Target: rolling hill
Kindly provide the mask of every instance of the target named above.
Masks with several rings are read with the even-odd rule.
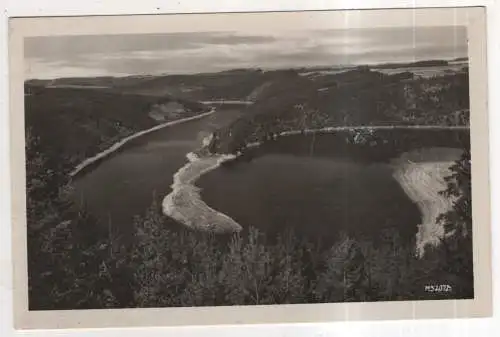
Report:
[[[275,134],[286,131],[341,126],[410,124],[419,125],[468,125],[469,98],[468,87],[468,74],[464,72],[436,76],[428,78],[414,77],[410,71],[389,75],[363,67],[339,73],[309,76],[301,76],[297,71],[289,71],[287,75],[273,81],[261,94],[256,103],[249,108],[244,116],[216,133],[212,146],[215,152],[230,153],[240,151],[249,144],[271,138]]]
[[[191,116],[209,110],[209,107],[199,103],[167,96],[159,97],[126,93],[111,89],[95,89],[68,87],[49,87],[27,83],[25,87],[25,125],[31,136],[37,138],[39,145],[45,154],[57,163],[54,168],[66,172],[87,157],[94,155],[121,139],[135,132],[149,128],[166,121]]]

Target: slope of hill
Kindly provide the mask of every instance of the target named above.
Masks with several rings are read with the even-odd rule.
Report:
[[[402,68],[423,67],[448,66],[449,62],[445,60],[427,60],[423,61],[419,61],[406,63],[396,63],[380,64],[373,67],[374,68]]]
[[[242,117],[216,133],[212,149],[218,152],[234,152],[250,143],[263,140],[284,131],[335,126],[397,124],[468,125],[468,76],[465,72],[427,78],[416,78],[410,71],[391,75],[372,70],[365,66],[336,71],[331,71],[304,73],[304,69],[291,69],[264,71],[259,69],[242,69],[210,74],[84,78],[71,78],[52,80],[30,80],[25,84],[26,124],[66,166],[70,166],[87,157],[95,154],[120,139],[140,130],[174,119],[185,117],[205,111],[207,107],[193,101],[228,100],[250,100],[256,103],[247,107]],[[418,65],[435,65],[437,61],[432,61]]]
[[[121,93],[113,90],[64,88],[50,88],[39,86],[25,85],[25,125],[31,136],[38,138],[39,145],[46,156],[52,158],[58,167],[52,168],[67,172],[84,159],[96,154],[117,141],[138,131],[149,128],[166,121],[195,115],[210,110],[205,106],[198,103],[166,97],[160,97]]]
[[[388,75],[365,68],[359,68],[341,73],[310,77],[300,76],[297,72],[289,71],[286,76],[273,79],[272,84],[265,88],[254,105],[250,107],[244,116],[216,133],[212,147],[216,152],[229,153],[240,151],[251,143],[265,140],[285,131],[341,126],[409,124],[420,125],[468,125],[469,98],[468,89],[468,73],[460,73],[428,78],[414,78],[410,72]]]
[[[280,78],[295,70],[276,70],[266,71],[251,68],[249,69],[238,69],[214,73],[189,74],[171,75],[111,77],[79,78],[64,78],[52,80],[30,80],[26,83],[31,86],[65,88],[79,88],[83,89],[98,88],[110,91],[116,91],[133,94],[144,94],[152,96],[161,96],[168,95],[189,100],[199,101],[218,100],[245,100],[254,91],[269,81]]]
[[[257,69],[244,69],[217,73],[201,74],[160,76],[154,77],[140,83],[123,86],[122,89],[131,92],[153,94],[168,94],[180,97],[199,101],[220,100],[246,100],[249,95],[255,90],[269,81],[278,79],[285,75],[290,71],[286,70],[264,71]]]
[[[266,83],[271,79],[286,77],[287,71],[278,71],[266,72],[256,69],[248,69],[210,74],[158,76],[101,77],[91,78],[63,78],[52,80],[28,80],[25,84],[25,107],[26,129],[38,140],[41,150],[55,162],[50,167],[67,173],[83,160],[91,157],[131,134],[166,122],[207,112],[210,108],[198,101],[219,99],[228,100],[246,100],[250,94],[255,100],[266,87]]]

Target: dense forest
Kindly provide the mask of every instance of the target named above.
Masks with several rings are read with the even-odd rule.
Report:
[[[25,126],[37,140],[41,149],[53,160],[58,163],[58,167],[53,168],[59,171],[68,172],[85,159],[92,156],[109,147],[116,142],[139,131],[150,128],[161,122],[151,117],[151,112],[156,106],[173,102],[177,102],[186,109],[180,117],[189,117],[209,110],[209,108],[199,103],[166,96],[161,97],[122,92],[109,89],[64,88],[39,86],[27,84],[25,88]]]
[[[453,173],[448,180],[448,187],[443,193],[459,196],[453,209],[439,218],[445,225],[447,234],[438,247],[429,247],[422,259],[415,256],[414,248],[403,241],[396,232],[384,232],[374,241],[359,241],[345,234],[334,245],[324,245],[316,239],[296,235],[290,230],[272,238],[254,229],[228,236],[220,236],[194,232],[179,226],[161,214],[155,204],[135,222],[136,235],[133,243],[125,246],[86,212],[69,201],[70,185],[61,174],[48,168],[49,159],[38,151],[36,139],[30,137],[27,144],[28,164],[27,170],[28,204],[28,238],[30,306],[32,310],[51,309],[214,305],[304,303],[350,301],[408,300],[436,298],[472,298],[473,294],[470,169],[470,152],[465,150],[463,156],[452,168]],[[425,292],[425,287],[441,281],[452,286],[452,293],[434,293]],[[57,189],[49,181],[58,181]]]
[[[140,88],[159,93],[167,80],[189,86],[187,76],[175,78],[144,78],[139,83],[129,79],[114,85],[129,88],[121,91],[66,88],[30,87],[26,96],[26,147],[29,285],[29,305],[31,310],[136,307],[308,303],[355,301],[406,300],[473,297],[470,151],[465,149],[461,158],[451,167],[452,173],[447,179],[447,187],[442,193],[456,198],[453,209],[437,218],[443,223],[446,233],[438,247],[428,246],[423,257],[417,257],[414,248],[393,231],[381,232],[375,240],[365,241],[343,233],[335,243],[330,244],[286,230],[275,237],[251,228],[237,234],[217,235],[192,231],[161,214],[158,205],[153,205],[134,221],[135,234],[133,242],[125,244],[105,225],[71,200],[72,187],[68,172],[80,161],[130,134],[157,124],[148,114],[153,106],[173,99],[138,92]],[[365,69],[356,69],[339,74],[314,77],[302,76],[295,70],[281,71],[271,75],[261,71],[244,72],[240,86],[235,85],[230,98],[250,98],[255,101],[242,118],[216,134],[215,152],[234,152],[254,141],[261,141],[283,131],[347,125],[413,124],[424,125],[468,125],[468,77],[466,73],[427,78],[414,78],[412,74],[387,75]],[[237,70],[218,78],[213,75],[204,75],[205,90],[200,89],[197,97],[215,99],[233,83],[231,78],[242,75]],[[175,100],[183,103],[189,116],[204,111],[206,107],[183,98]],[[431,293],[425,287],[445,283],[451,285],[451,292]],[[191,80],[201,84],[195,75]],[[210,82],[216,89],[208,90]],[[113,79],[101,78],[104,83]]]
[[[389,75],[368,69],[360,68],[337,74],[314,77],[306,77],[292,71],[280,81],[275,81],[260,94],[257,102],[249,108],[244,116],[227,127],[218,131],[214,151],[223,153],[241,151],[250,143],[261,142],[283,132],[341,126],[400,125],[421,125],[468,126],[469,111],[468,76],[467,72],[427,78],[414,78],[411,72]]]

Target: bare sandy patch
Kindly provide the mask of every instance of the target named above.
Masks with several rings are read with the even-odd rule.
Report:
[[[200,193],[200,189],[195,184],[197,179],[202,175],[217,168],[225,161],[231,160],[236,157],[232,155],[213,155],[200,157],[194,153],[189,153],[187,156],[188,162],[174,176],[174,182],[171,187],[173,191],[164,198],[162,205],[164,215],[169,216],[190,228],[203,231],[210,231],[220,233],[237,232],[243,229],[238,223],[228,216],[208,206],[202,199]]]
[[[435,246],[439,244],[440,240],[444,235],[444,230],[443,225],[437,222],[437,217],[451,209],[453,205],[454,199],[440,194],[448,187],[444,179],[451,174],[450,167],[460,156],[462,151],[458,149],[442,148],[435,148],[431,149],[423,149],[410,152],[404,154],[394,161],[395,169],[393,175],[410,199],[417,204],[422,215],[422,223],[418,226],[418,230],[416,240],[416,248],[417,254],[421,256],[424,251],[424,247],[429,244]]]

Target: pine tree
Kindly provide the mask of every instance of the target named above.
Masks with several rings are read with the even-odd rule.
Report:
[[[31,310],[113,307],[117,304],[116,299],[111,290],[113,288],[108,266],[113,266],[107,248],[109,244],[98,231],[98,223],[83,210],[79,210],[69,199],[70,188],[67,177],[59,170],[55,160],[48,154],[42,151],[39,140],[29,129],[26,138],[26,172],[28,255],[29,306]]]
[[[447,189],[442,194],[455,199],[452,209],[438,217],[438,221],[442,223],[445,229],[445,235],[442,241],[441,249],[444,251],[445,258],[441,265],[441,269],[455,276],[460,280],[456,290],[457,295],[469,298],[473,296],[473,275],[472,224],[471,175],[471,157],[470,150],[466,149],[461,156],[450,168],[452,174],[446,178],[447,184]]]

